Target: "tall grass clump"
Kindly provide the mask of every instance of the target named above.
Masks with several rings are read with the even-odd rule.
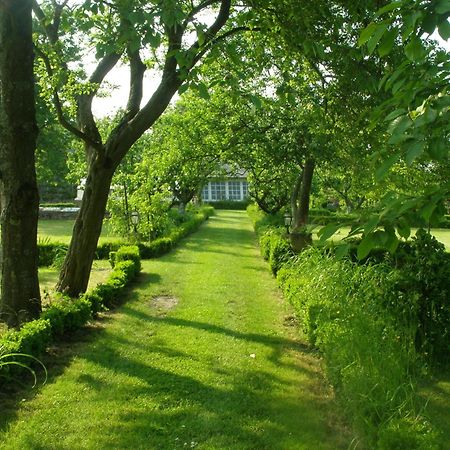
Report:
[[[399,270],[394,270],[389,264],[359,265],[346,260],[339,260],[312,247],[287,263],[278,271],[278,279],[285,296],[293,306],[302,323],[303,330],[309,342],[320,350],[325,360],[327,375],[344,409],[370,448],[389,449],[429,449],[438,448],[437,435],[426,421],[420,417],[420,406],[416,403],[415,385],[422,366],[422,360],[416,349],[415,343],[417,324],[414,310],[409,315],[403,315],[400,320],[396,310],[386,305],[395,304],[400,293],[398,288],[402,275]],[[409,447],[397,446],[407,434]]]

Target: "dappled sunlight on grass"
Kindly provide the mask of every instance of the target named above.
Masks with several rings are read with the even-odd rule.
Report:
[[[40,220],[38,224],[38,240],[44,241],[49,240],[52,242],[59,242],[69,244],[71,239],[73,227],[75,222],[74,220]],[[126,240],[126,237],[116,236],[112,232],[107,221],[104,221],[102,229],[102,233],[99,240],[99,243],[106,241],[115,241]]]
[[[53,290],[57,282],[59,274],[59,270],[57,268],[47,267],[39,268],[39,278],[41,293],[43,296],[43,301],[45,301],[46,293],[51,293]],[[106,281],[111,271],[111,266],[108,260],[94,260],[88,286],[88,291],[98,284]]]

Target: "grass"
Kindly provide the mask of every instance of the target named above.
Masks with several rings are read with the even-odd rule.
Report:
[[[442,371],[431,379],[426,381],[421,388],[420,393],[421,396],[427,405],[425,414],[430,420],[439,430],[442,434],[442,442],[448,443],[442,448],[447,450],[450,449],[450,368],[447,369]]]
[[[88,291],[98,284],[106,281],[111,271],[111,266],[108,260],[95,260],[93,263],[88,286]],[[44,301],[46,292],[51,292],[56,284],[59,274],[59,270],[51,267],[43,267],[39,269],[39,278],[41,294]]]
[[[49,240],[69,244],[72,235],[72,231],[75,221],[73,220],[40,220],[38,224],[38,239],[51,239]],[[125,240],[125,238],[120,236],[114,235],[110,229],[108,222],[106,220],[103,224],[102,232],[98,243],[105,241],[116,241]]]
[[[58,349],[49,366],[49,382],[35,393],[29,392],[6,398],[0,408],[0,449],[111,449],[259,449],[347,449],[352,437],[341,422],[331,393],[323,379],[318,358],[299,339],[296,325],[281,299],[274,280],[260,257],[246,213],[221,211],[177,250],[159,259],[143,262],[143,273],[128,302],[115,313],[106,315],[101,322],[76,336],[83,341],[70,342]]]

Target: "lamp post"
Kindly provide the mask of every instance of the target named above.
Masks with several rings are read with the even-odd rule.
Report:
[[[131,221],[133,226],[134,234],[134,235],[137,240],[137,226],[139,222],[140,216],[139,218],[139,214],[137,211],[133,211],[132,213],[131,211]]]
[[[285,213],[284,216],[284,222],[286,229],[288,235],[289,235],[290,227],[291,226],[293,217],[292,216],[290,213]]]

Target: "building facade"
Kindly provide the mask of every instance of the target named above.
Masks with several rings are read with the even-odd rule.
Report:
[[[206,202],[211,202],[227,200],[230,201],[242,201],[248,198],[248,184],[245,178],[232,178],[224,180],[214,180],[210,181],[203,187],[202,194],[202,200]]]

